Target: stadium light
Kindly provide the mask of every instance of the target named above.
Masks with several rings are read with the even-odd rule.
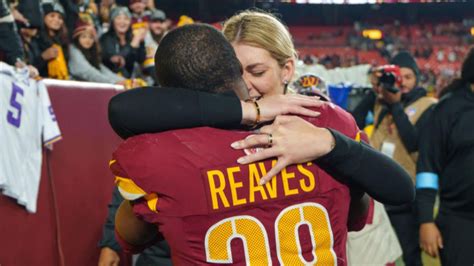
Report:
[[[368,38],[372,40],[378,40],[382,39],[383,35],[382,31],[377,29],[365,29],[367,30],[363,30],[362,33],[363,37]]]

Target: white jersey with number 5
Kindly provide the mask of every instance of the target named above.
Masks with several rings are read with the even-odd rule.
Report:
[[[1,145],[0,158],[0,187],[5,195],[15,198],[19,204],[24,205],[29,212],[35,213],[41,173],[42,146],[53,143],[62,137],[52,108],[47,90],[43,82],[34,80],[29,78],[29,73],[27,69],[17,70],[13,67],[0,62],[0,141]]]

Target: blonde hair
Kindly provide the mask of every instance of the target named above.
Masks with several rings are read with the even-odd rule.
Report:
[[[291,36],[286,26],[279,20],[271,14],[259,11],[244,11],[233,16],[224,23],[222,31],[228,41],[231,42],[242,43],[261,48],[267,50],[282,68],[289,59],[297,59],[297,54]]]

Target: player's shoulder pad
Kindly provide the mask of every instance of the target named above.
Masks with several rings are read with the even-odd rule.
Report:
[[[132,176],[131,169],[139,169],[147,165],[155,165],[159,162],[171,160],[176,154],[176,150],[180,149],[181,144],[171,132],[162,132],[164,133],[144,134],[129,138],[121,144],[113,154],[113,159],[117,161],[123,170]]]

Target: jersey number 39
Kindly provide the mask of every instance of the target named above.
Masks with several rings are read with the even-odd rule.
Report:
[[[334,240],[330,223],[327,211],[322,205],[315,203],[303,203],[290,206],[282,210],[277,217],[275,221],[275,226],[276,254],[281,265],[336,265],[336,255],[333,249]],[[253,216],[243,216],[236,216],[224,219],[215,224],[208,229],[205,239],[206,255],[207,262],[212,263],[233,263],[231,251],[231,240],[238,238],[242,240],[245,251],[246,265],[272,265],[270,253],[269,241],[266,230],[261,222]],[[312,247],[312,261],[308,261],[303,257],[298,234],[298,228],[303,225],[308,225]]]

